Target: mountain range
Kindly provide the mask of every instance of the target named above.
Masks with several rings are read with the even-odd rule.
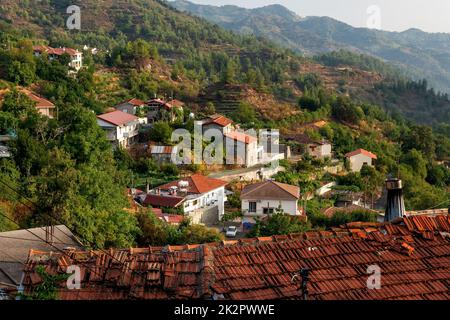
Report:
[[[222,6],[200,5],[184,0],[177,0],[169,3],[178,10],[187,12],[203,18],[235,32],[265,37],[278,44],[308,56],[312,56],[333,51],[344,50],[370,55],[388,62],[402,70],[404,74],[416,80],[426,78],[437,91],[450,92],[450,34],[440,33],[427,33],[417,29],[412,29],[402,32],[392,32],[363,28],[356,28],[334,19],[327,17],[302,17],[280,5],[271,5],[254,9],[248,9],[230,5]]]

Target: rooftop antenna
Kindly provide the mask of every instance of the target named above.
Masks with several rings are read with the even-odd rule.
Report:
[[[303,300],[308,300],[308,290],[307,285],[308,285],[310,269],[306,267],[307,268],[302,268],[300,271],[295,273],[292,278],[292,282],[294,282],[296,278],[298,278],[300,275],[302,282],[301,281],[300,293],[301,295]]]

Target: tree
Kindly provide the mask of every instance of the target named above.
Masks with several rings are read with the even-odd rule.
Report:
[[[338,97],[332,105],[332,114],[335,119],[353,124],[359,124],[360,120],[364,117],[364,113],[361,107],[356,106],[348,97]]]
[[[277,210],[277,212],[269,217],[264,221],[257,221],[256,225],[252,229],[247,236],[250,237],[268,236],[277,235],[285,235],[295,233],[300,233],[308,231],[311,229],[311,226],[307,223],[295,216],[291,216],[283,213],[282,210]]]
[[[411,167],[412,171],[416,173],[416,174],[424,180],[427,175],[427,162],[424,158],[421,153],[415,149],[412,149],[402,156],[401,161],[403,163]]]
[[[22,119],[27,116],[33,113],[37,112],[35,108],[36,103],[30,99],[24,94],[15,88],[5,95],[4,100],[2,106],[2,112],[9,113],[19,119]]]
[[[155,123],[150,130],[149,136],[152,141],[168,144],[171,142],[172,129],[168,123],[166,122],[161,121]]]

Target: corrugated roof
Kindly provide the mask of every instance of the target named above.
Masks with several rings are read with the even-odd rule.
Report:
[[[82,290],[68,290],[62,286],[58,292],[60,299],[210,299],[214,294],[223,295],[223,299],[256,300],[281,299],[301,299],[300,282],[292,283],[292,275],[303,268],[310,268],[308,285],[309,300],[376,300],[429,299],[450,300],[449,286],[450,272],[450,245],[448,233],[450,229],[450,216],[441,216],[437,218],[414,217],[404,219],[394,224],[352,223],[330,231],[316,231],[299,234],[268,237],[199,245],[174,246],[121,250],[111,250],[114,260],[101,252],[71,252],[71,258],[62,263],[59,254],[33,254],[28,261],[24,283],[26,292],[30,293],[41,280],[35,271],[37,265],[44,264],[49,274],[64,273],[66,266],[82,261]],[[381,270],[381,288],[376,290],[367,289],[367,267],[378,264]],[[88,273],[85,267],[96,267],[100,275]]]
[[[151,149],[151,154],[169,154],[176,153],[177,147],[171,146],[152,146]]]

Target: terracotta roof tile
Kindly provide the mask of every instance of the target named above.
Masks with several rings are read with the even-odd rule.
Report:
[[[450,245],[448,236],[442,234],[447,228],[448,217],[442,218],[420,219],[415,223],[409,218],[405,218],[394,225],[379,224],[377,228],[381,231],[372,232],[363,237],[361,232],[349,233],[357,224],[342,227],[342,231],[315,232],[299,235],[277,236],[193,246],[174,246],[111,251],[115,258],[123,262],[123,266],[101,252],[72,252],[69,259],[55,259],[40,252],[31,254],[25,270],[24,284],[26,292],[30,293],[41,280],[34,270],[38,264],[44,264],[51,273],[64,271],[55,264],[64,265],[81,261],[95,268],[100,276],[94,276],[92,272],[84,272],[82,278],[83,289],[77,294],[62,288],[58,291],[60,299],[210,299],[214,293],[223,295],[224,299],[255,300],[280,299],[301,299],[300,284],[291,282],[293,274],[306,266],[310,268],[308,287],[310,300],[350,299],[365,300],[449,299],[450,257]],[[367,267],[374,264],[380,267],[382,274],[382,287],[378,290],[368,290],[367,285]],[[421,236],[424,231],[434,233],[434,238]],[[360,224],[362,231],[366,224]],[[409,229],[405,226],[411,222]]]
[[[377,159],[377,156],[374,154],[364,149],[357,149],[357,150],[347,153],[345,156],[349,158],[350,157],[351,157],[362,154],[373,159]]]

